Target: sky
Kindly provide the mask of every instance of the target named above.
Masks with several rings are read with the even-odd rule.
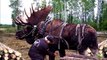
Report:
[[[8,5],[10,4],[9,1],[10,0],[0,0],[0,24],[11,24],[11,10],[12,12],[11,7],[10,9]]]
[[[12,24],[11,14],[12,10],[9,6],[10,4],[10,0],[0,0],[0,24]],[[26,11],[29,7],[30,9],[31,3],[34,1],[32,0],[22,0],[22,2],[23,8],[22,6],[23,10],[25,7]],[[26,3],[25,4],[25,2],[26,2]]]

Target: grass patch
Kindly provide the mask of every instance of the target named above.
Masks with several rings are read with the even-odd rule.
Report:
[[[11,25],[0,25],[0,31],[2,32],[11,33],[15,33],[16,31],[16,27],[12,27]]]

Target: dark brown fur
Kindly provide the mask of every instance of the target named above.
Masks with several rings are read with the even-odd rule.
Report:
[[[76,34],[76,28],[77,24],[66,24],[66,26],[64,26],[63,33],[61,34],[62,38],[66,40],[68,43],[70,47],[70,49],[78,50],[80,54],[84,54],[85,50],[88,48],[90,48],[93,54],[96,54],[98,49],[98,45],[97,41],[96,30],[92,27],[89,25],[86,26],[84,35],[84,39],[82,41],[81,46],[82,47],[78,48],[79,43],[78,42],[78,36],[74,35]],[[64,22],[60,20],[55,19],[57,20],[52,20],[52,22],[51,22],[46,26],[46,30],[44,35],[48,35],[49,34],[57,36],[59,36],[61,31],[62,26],[60,25]],[[41,33],[39,32],[41,29],[41,24],[42,23],[38,24],[37,30],[38,28],[38,33]]]
[[[66,24],[66,26],[64,26],[63,33],[61,35],[62,39],[65,39],[68,43],[70,47],[70,49],[76,50],[79,51],[80,54],[84,54],[84,51],[89,47],[94,55],[95,54],[96,54],[98,49],[97,38],[96,34],[96,30],[89,25],[88,25],[85,27],[84,38],[81,43],[79,49],[78,47],[79,43],[78,42],[78,37],[79,36],[75,35],[76,31],[76,28],[77,24]],[[51,8],[49,7],[45,9],[48,11],[46,12],[45,10],[44,12],[45,8],[43,11],[39,11],[35,13],[32,13],[30,17],[29,19],[28,17],[28,23],[29,23],[33,26],[31,27],[32,29],[34,25],[38,25],[37,28],[38,29],[34,32],[38,32],[39,35],[41,33],[41,29],[43,28],[41,28],[43,23],[41,23],[45,21],[48,14],[51,10]],[[45,35],[51,34],[59,37],[62,27],[62,25],[63,21],[59,19],[54,19],[56,20],[53,20],[46,26],[45,31],[43,35],[43,36],[47,36]],[[64,56],[65,54],[65,50],[67,46],[66,45],[65,43],[64,45],[62,41],[62,44],[59,46],[61,46],[59,51],[60,51],[61,56]],[[31,33],[30,37],[32,35]],[[29,41],[31,41],[30,38]],[[17,33],[16,34],[18,37]]]

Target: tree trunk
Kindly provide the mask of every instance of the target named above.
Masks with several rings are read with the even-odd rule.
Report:
[[[98,3],[97,7],[98,5],[97,10],[98,8],[97,12],[97,16],[96,20],[97,24],[97,29],[101,28],[100,27],[100,23],[101,19],[100,21],[101,17],[102,5],[102,0],[98,0],[98,1],[97,5]]]

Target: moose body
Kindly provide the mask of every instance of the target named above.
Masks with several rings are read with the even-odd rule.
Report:
[[[61,57],[65,56],[65,49],[67,49],[69,45],[69,49],[77,50],[80,54],[84,55],[85,50],[88,48],[90,48],[90,49],[95,56],[98,50],[98,45],[97,41],[96,30],[92,27],[89,25],[85,25],[84,27],[84,24],[80,24],[78,27],[78,24],[68,24],[70,23],[65,24],[62,20],[58,19],[53,20],[48,22],[48,23],[45,21],[47,16],[49,12],[50,10],[51,12],[51,8],[46,7],[43,11],[43,9],[41,10],[42,12],[40,14],[40,16],[36,14],[36,13],[40,12],[41,11],[39,11],[35,13],[34,11],[32,8],[33,12],[31,15],[32,16],[28,18],[28,23],[31,23],[29,24],[25,24],[25,23],[23,24],[27,25],[27,28],[24,28],[23,30],[16,32],[16,37],[20,39],[21,39],[25,38],[31,45],[34,42],[35,38],[35,36],[39,38],[43,37],[50,34],[56,36],[57,36],[61,39],[60,42],[60,49],[58,49],[58,44],[53,46],[50,46],[50,50],[53,52],[55,52],[55,50],[59,50],[60,54]],[[19,17],[15,23],[19,25],[20,24],[24,23],[23,22],[21,18]],[[49,60],[54,60],[54,56],[49,56],[52,58]],[[42,13],[45,12],[46,9],[47,11],[47,13]],[[37,25],[37,27],[35,27],[33,26]],[[46,16],[43,16],[44,15]],[[21,21],[18,21],[19,20]],[[35,22],[32,22],[33,21]],[[30,39],[31,38],[33,39]],[[66,42],[68,43],[65,43]]]
[[[79,43],[78,36],[78,32],[76,30],[77,24],[67,24],[64,26],[62,26],[64,22],[61,20],[53,20],[47,24],[45,28],[45,30],[42,34],[41,31],[43,30],[44,24],[43,22],[45,21],[40,22],[37,26],[36,31],[35,29],[35,33],[40,34],[40,35],[43,34],[42,37],[50,34],[56,36],[58,36],[60,39],[60,35],[62,38],[60,44],[60,49],[58,49],[58,45],[56,45],[52,46],[54,47],[50,46],[50,50],[53,52],[56,52],[54,51],[59,50],[60,54],[61,57],[65,56],[65,49],[67,49],[67,46],[65,42],[63,42],[63,39],[66,40],[69,46],[69,49],[77,50],[80,54],[84,55],[85,50],[88,48],[90,48],[93,54],[95,55],[97,53],[98,47],[97,41],[96,30],[92,27],[90,25],[86,25],[84,29],[84,33],[82,33],[81,32],[81,36],[83,34],[83,37],[81,43]],[[28,39],[28,41],[33,42],[34,42],[34,40]],[[19,32],[17,32],[17,33],[17,37],[19,33],[20,36]],[[32,30],[33,29],[29,30],[32,31]],[[33,34],[29,35],[32,36],[32,35]],[[41,36],[38,37],[41,38]],[[30,26],[29,29],[31,28]],[[62,29],[63,27],[63,31]],[[22,33],[21,35],[23,35]]]
[[[52,20],[51,22],[46,25],[44,33],[42,33],[44,35],[48,35],[49,34],[57,36],[60,38],[61,38],[62,41],[59,43],[62,43],[62,45],[60,45],[60,49],[58,50],[63,51],[63,49],[64,49],[68,48],[67,45],[63,40],[67,40],[65,41],[67,42],[69,46],[69,49],[71,49],[79,51],[80,54],[84,54],[85,50],[88,48],[90,48],[93,54],[97,54],[96,53],[98,49],[98,45],[97,41],[96,30],[92,27],[90,25],[86,25],[83,30],[82,32],[82,28],[84,24],[83,24],[78,28],[80,29],[78,33],[77,29],[78,31],[77,24],[70,24],[62,25],[65,23],[61,20]],[[37,29],[39,34],[41,34],[41,31],[43,27],[42,23],[43,25],[43,23],[42,21],[39,25],[38,23]],[[79,42],[79,36],[78,38],[79,34],[81,35],[80,40],[81,38],[81,42]],[[82,33],[79,33],[80,32]]]

